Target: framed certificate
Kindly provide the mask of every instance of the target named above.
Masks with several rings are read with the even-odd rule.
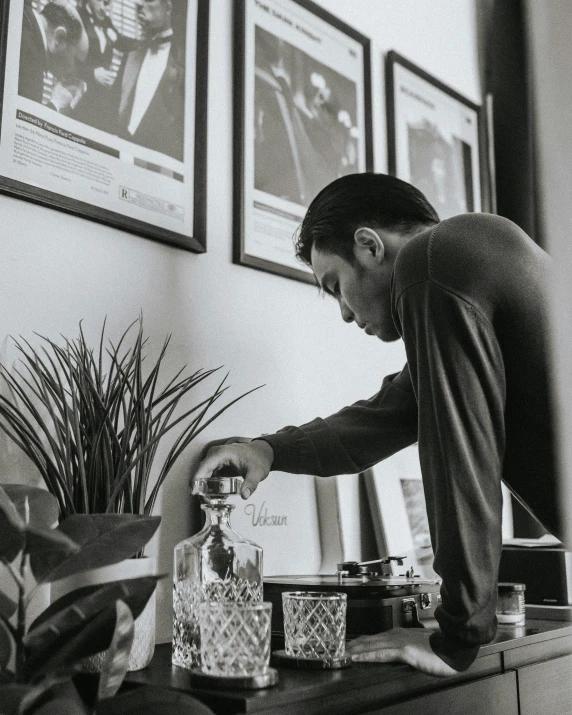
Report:
[[[234,262],[306,282],[314,283],[312,271],[295,259],[293,238],[310,202],[322,188],[341,175],[372,170],[371,84],[370,77],[370,44],[368,39],[308,0],[236,0],[235,5],[235,127]]]
[[[486,130],[481,108],[393,51],[386,58],[386,97],[388,137],[388,161],[390,173],[412,184],[422,191],[442,219],[461,213],[490,211],[490,182],[487,167]]]
[[[208,0],[158,0],[153,7],[130,0],[111,0],[107,8],[91,0],[66,5],[44,0],[13,0],[2,4],[2,33],[0,39],[0,90],[2,97],[0,132],[0,191],[196,252],[205,251],[206,175],[206,125]]]

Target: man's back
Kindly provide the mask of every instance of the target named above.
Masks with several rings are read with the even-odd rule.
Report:
[[[511,221],[489,214],[465,214],[447,220],[411,240],[400,253],[396,263],[393,287],[395,315],[404,337],[414,389],[423,391],[434,388],[428,385],[422,346],[428,331],[442,331],[440,341],[448,343],[441,367],[448,374],[446,381],[454,391],[453,374],[467,367],[479,370],[480,359],[470,341],[477,332],[484,337],[485,349],[493,352],[490,362],[502,372],[500,389],[504,391],[504,424],[498,437],[504,440],[503,478],[533,510],[549,530],[559,532],[556,515],[555,466],[549,374],[550,331],[549,326],[548,287],[551,259]],[[489,409],[488,397],[479,402],[478,395],[469,406],[471,414],[460,413],[460,419],[470,422],[469,431],[478,439],[481,408]],[[439,345],[435,342],[426,353],[427,360],[440,362]],[[476,375],[477,390],[490,379],[489,374]],[[457,386],[463,389],[464,377],[460,375]],[[454,398],[449,406],[456,407]]]

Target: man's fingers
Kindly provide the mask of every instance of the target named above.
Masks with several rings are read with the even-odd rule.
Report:
[[[386,663],[400,661],[402,660],[400,653],[397,649],[391,648],[378,648],[374,650],[365,651],[356,653],[357,652],[351,652],[352,661],[359,662],[371,662]]]
[[[241,489],[241,497],[246,501],[256,489],[258,485],[266,475],[261,470],[255,469],[249,469],[244,479]]]
[[[390,647],[390,643],[384,640],[381,634],[361,636],[352,640],[351,642],[347,644],[347,650],[351,653],[355,653],[371,651],[381,647]]]
[[[207,479],[211,477],[213,473],[222,467],[232,465],[238,467],[232,459],[232,455],[230,455],[220,448],[211,448],[204,459],[203,459],[194,475],[193,483],[199,479]]]
[[[393,647],[380,641],[379,636],[367,641],[366,640],[360,641],[353,641],[349,643],[347,649],[350,654],[358,653],[369,653],[374,650],[382,649],[386,650]],[[394,643],[393,648],[396,648]]]

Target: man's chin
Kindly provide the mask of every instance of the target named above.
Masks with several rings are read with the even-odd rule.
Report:
[[[380,340],[385,343],[390,343],[398,341],[401,337],[398,332],[394,329],[390,330],[379,330],[374,333],[376,337]]]

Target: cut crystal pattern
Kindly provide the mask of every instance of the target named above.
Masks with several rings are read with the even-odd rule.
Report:
[[[308,593],[301,596],[294,594],[283,594],[284,629],[285,637],[285,648],[288,656],[307,659],[337,659],[342,657],[345,652],[346,616],[346,594],[338,594],[339,598],[332,598],[332,594],[318,594],[313,598]]]
[[[174,583],[173,598],[173,664],[188,668],[200,667],[200,640],[199,617],[199,604],[205,601],[215,602],[232,601],[251,601],[258,602],[262,600],[262,584],[242,579],[222,581],[212,581],[204,584],[190,579],[184,579]]]
[[[260,675],[267,672],[270,655],[270,633],[272,604],[266,603],[246,604],[228,604],[205,602],[200,607],[201,659],[201,669],[205,674],[230,677],[244,677]]]

